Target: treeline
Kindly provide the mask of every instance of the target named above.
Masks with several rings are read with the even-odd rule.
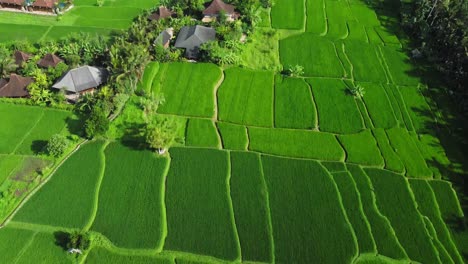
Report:
[[[420,48],[419,49],[427,60],[436,66],[437,70],[444,74],[447,86],[451,89],[451,93],[455,94],[454,98],[459,99],[464,113],[468,113],[468,4],[468,0],[402,0],[401,5],[401,15],[402,23],[406,31],[412,38]]]

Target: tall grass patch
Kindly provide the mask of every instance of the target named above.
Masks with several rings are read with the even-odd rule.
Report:
[[[159,67],[159,63],[157,62],[152,62],[147,65],[145,69],[142,77],[140,81],[138,82],[137,91],[144,93],[148,95],[151,93],[152,84],[157,73],[158,73]]]
[[[221,69],[215,65],[203,63],[196,64],[186,63],[169,63],[160,65],[160,69],[153,80],[152,87],[154,95],[162,94],[165,98],[165,103],[159,107],[158,112],[168,114],[173,114],[197,117],[213,117],[215,112],[215,86],[220,81],[222,74]]]
[[[373,45],[366,44],[365,42],[349,40],[345,42],[345,51],[351,62],[353,66],[353,73],[355,81],[363,81],[381,83],[387,83],[388,81],[385,71],[382,65],[378,56],[378,47]]]
[[[366,130],[356,134],[343,135],[339,135],[338,138],[341,143],[344,147],[347,154],[346,162],[375,166],[384,166],[384,161],[380,153],[379,149],[375,140],[370,130]]]
[[[311,33],[306,33],[299,35],[280,40],[280,59],[282,64],[285,68],[289,66],[300,65],[304,67],[304,75],[310,77],[329,77],[340,78],[345,77],[345,72],[336,52],[334,43],[324,38],[316,36]]]
[[[316,34],[322,35],[326,34],[327,30],[327,26],[325,6],[324,0],[306,0],[306,32],[310,32]]]
[[[348,92],[345,83],[340,80],[326,79],[307,79],[307,81],[311,86],[313,95],[317,103],[319,126],[319,130],[322,131],[337,133],[354,133],[358,132],[364,128],[364,126],[362,118],[354,98]]]
[[[258,128],[252,127],[248,129],[250,138],[249,150],[284,156],[335,161],[340,161],[344,160],[345,154],[334,135],[326,133],[312,131],[298,130],[276,129]]]
[[[345,211],[356,235],[360,254],[366,252],[376,252],[377,250],[375,242],[372,235],[371,227],[364,213],[360,196],[355,183],[349,172],[336,172],[332,174],[335,182],[336,183],[344,205]]]
[[[202,119],[197,119],[193,118],[189,119],[186,130],[186,145],[190,146],[201,147],[207,147],[220,148],[221,144],[216,127],[212,120]]]
[[[268,189],[273,229],[273,236],[275,240],[275,256],[276,262],[283,263],[349,263],[357,254],[357,243],[354,238],[352,228],[347,219],[340,201],[340,195],[332,179],[318,162],[313,161],[289,159],[266,156],[262,156],[263,168]]]
[[[398,86],[399,91],[403,98],[407,109],[412,121],[415,130],[419,133],[432,133],[437,121],[420,89],[418,87]]]
[[[374,187],[378,205],[384,215],[386,215],[392,224],[400,242],[405,249],[410,259],[423,263],[429,263],[439,259],[438,253],[426,228],[423,219],[418,210],[409,187],[408,183],[403,176],[383,170],[371,169],[365,169],[366,173],[371,180]]]
[[[304,26],[305,15],[304,4],[304,0],[291,1],[287,0],[276,0],[271,10],[272,26],[273,28],[282,29],[302,29]]]
[[[243,261],[253,261],[269,263],[273,262],[273,242],[271,226],[269,224],[269,213],[267,196],[267,192],[262,173],[260,157],[258,154],[243,152],[231,152],[231,177],[230,181],[231,193],[237,228],[240,240],[242,256]]]
[[[287,78],[277,75],[275,85],[275,127],[286,128],[309,129],[316,127],[317,119],[317,115],[314,102],[312,96],[309,86],[303,79],[297,78]]]
[[[240,260],[240,246],[236,232],[229,193],[229,157],[228,152],[208,149],[194,149],[172,148],[170,152],[171,156],[171,164],[169,173],[167,177],[166,198],[168,233],[164,246],[164,250],[184,251],[196,254],[206,255],[228,260]]]
[[[371,130],[377,142],[377,144],[385,162],[385,168],[389,170],[399,173],[404,173],[405,169],[404,165],[400,158],[391,146],[386,134],[385,130],[380,128]]]
[[[420,82],[420,78],[416,76],[420,75],[416,68],[412,63],[408,55],[394,47],[385,47],[381,46],[380,49],[382,53],[389,70],[392,80],[395,84],[415,86]]]
[[[273,110],[274,76],[272,72],[260,71],[238,68],[231,68],[225,71],[225,79],[218,92],[219,121],[226,121],[239,124],[250,125],[269,127],[273,127]]]
[[[95,201],[95,195],[96,187],[104,165],[104,161],[103,152],[104,142],[100,141],[96,141],[84,145],[75,153],[57,170],[48,183],[43,186],[38,193],[33,196],[18,212],[14,217],[14,221],[28,222],[46,225],[75,228],[82,228],[87,224],[92,213]]]
[[[246,150],[248,146],[249,142],[247,131],[247,129],[245,126],[233,124],[222,122],[218,122],[217,125],[219,132],[221,136],[223,147],[224,149],[239,150]]]
[[[328,27],[327,37],[328,37],[334,40],[339,39],[344,39],[348,36],[348,32],[347,21],[351,21],[355,20],[352,14],[348,4],[346,2],[338,1],[326,1],[326,8]]]
[[[165,175],[168,168],[168,159],[156,157],[151,151],[134,150],[119,143],[111,143],[106,149],[106,166],[98,197],[98,210],[91,229],[97,231],[108,237],[117,247],[161,249],[165,230],[165,215],[163,202],[164,196],[164,187]]]
[[[372,83],[359,83],[365,90],[365,94],[363,98],[365,104],[373,123],[375,127],[380,128],[391,128],[399,125],[395,115],[391,104],[384,89],[381,85]]]

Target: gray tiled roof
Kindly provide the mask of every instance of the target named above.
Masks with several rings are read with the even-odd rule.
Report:
[[[185,56],[189,58],[194,58],[198,57],[199,53],[199,49],[202,44],[216,39],[216,33],[214,29],[210,27],[206,27],[197,25],[198,26],[186,26],[181,29],[178,35],[176,40],[175,47],[180,48],[186,48]]]
[[[73,69],[69,71],[55,84],[52,87],[56,89],[61,89],[65,88],[67,91],[77,93],[88,89],[97,87],[106,81],[108,72],[105,69],[88,66],[84,66],[79,68]]]

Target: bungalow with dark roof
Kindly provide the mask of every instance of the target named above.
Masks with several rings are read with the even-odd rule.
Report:
[[[32,56],[30,54],[17,50],[14,53],[15,63],[19,66],[21,67],[23,63],[27,62]]]
[[[48,52],[37,64],[37,65],[43,68],[56,67],[58,63],[62,62],[64,61],[57,56],[53,54],[49,53]]]
[[[39,11],[50,12],[54,12],[58,4],[58,0],[35,0],[29,7],[29,11]]]
[[[0,8],[7,7],[17,8],[21,8],[24,4],[24,0],[0,0]]]
[[[239,13],[235,12],[235,6],[233,5],[224,3],[222,0],[213,0],[209,5],[203,12],[204,17],[201,21],[207,23],[216,20],[222,12],[224,12],[228,21],[233,21],[239,18]]]
[[[90,66],[84,66],[82,67],[76,68],[69,71],[55,84],[51,87],[56,89],[65,90],[67,99],[74,102],[77,101],[82,94],[93,93],[95,89],[107,80],[108,74],[107,70],[103,68],[99,68]]]
[[[163,6],[160,6],[158,10],[154,12],[147,18],[152,21],[156,21],[162,19],[164,19],[172,17],[175,13],[169,9]]]
[[[199,54],[199,50],[201,45],[207,42],[216,40],[216,33],[214,29],[210,27],[206,27],[198,25],[194,26],[184,26],[180,31],[177,37],[175,45],[176,48],[185,48],[185,57],[192,59],[198,58]]]
[[[0,97],[7,97],[14,98],[25,97],[29,97],[29,93],[27,89],[28,85],[33,82],[33,79],[29,77],[23,77],[15,74],[11,74],[9,78],[9,82],[3,79],[0,80]]]

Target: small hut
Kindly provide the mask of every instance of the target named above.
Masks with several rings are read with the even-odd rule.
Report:
[[[167,28],[159,34],[155,41],[155,45],[160,45],[164,47],[164,48],[168,48],[170,43],[170,41],[173,37],[173,28]]]
[[[147,18],[152,21],[156,21],[162,19],[164,19],[172,17],[175,13],[169,9],[163,6],[160,6],[158,10],[154,12]]]
[[[63,62],[64,61],[57,56],[53,54],[49,53],[50,54],[46,54],[37,64],[39,66],[43,68],[56,67],[58,63]]]
[[[29,93],[27,89],[28,85],[33,82],[33,79],[29,77],[25,77],[18,75],[14,74],[10,74],[9,81],[3,80],[5,79],[0,80],[0,97],[18,98],[25,97],[29,97]]]
[[[235,10],[235,6],[233,5],[224,3],[222,0],[213,0],[209,5],[203,12],[204,17],[202,21],[207,23],[217,19],[222,12],[225,14],[228,21],[232,21],[236,20],[239,16],[239,15]]]
[[[17,50],[14,53],[15,63],[19,66],[21,67],[23,64],[24,63],[28,61],[32,56],[30,54]]]

